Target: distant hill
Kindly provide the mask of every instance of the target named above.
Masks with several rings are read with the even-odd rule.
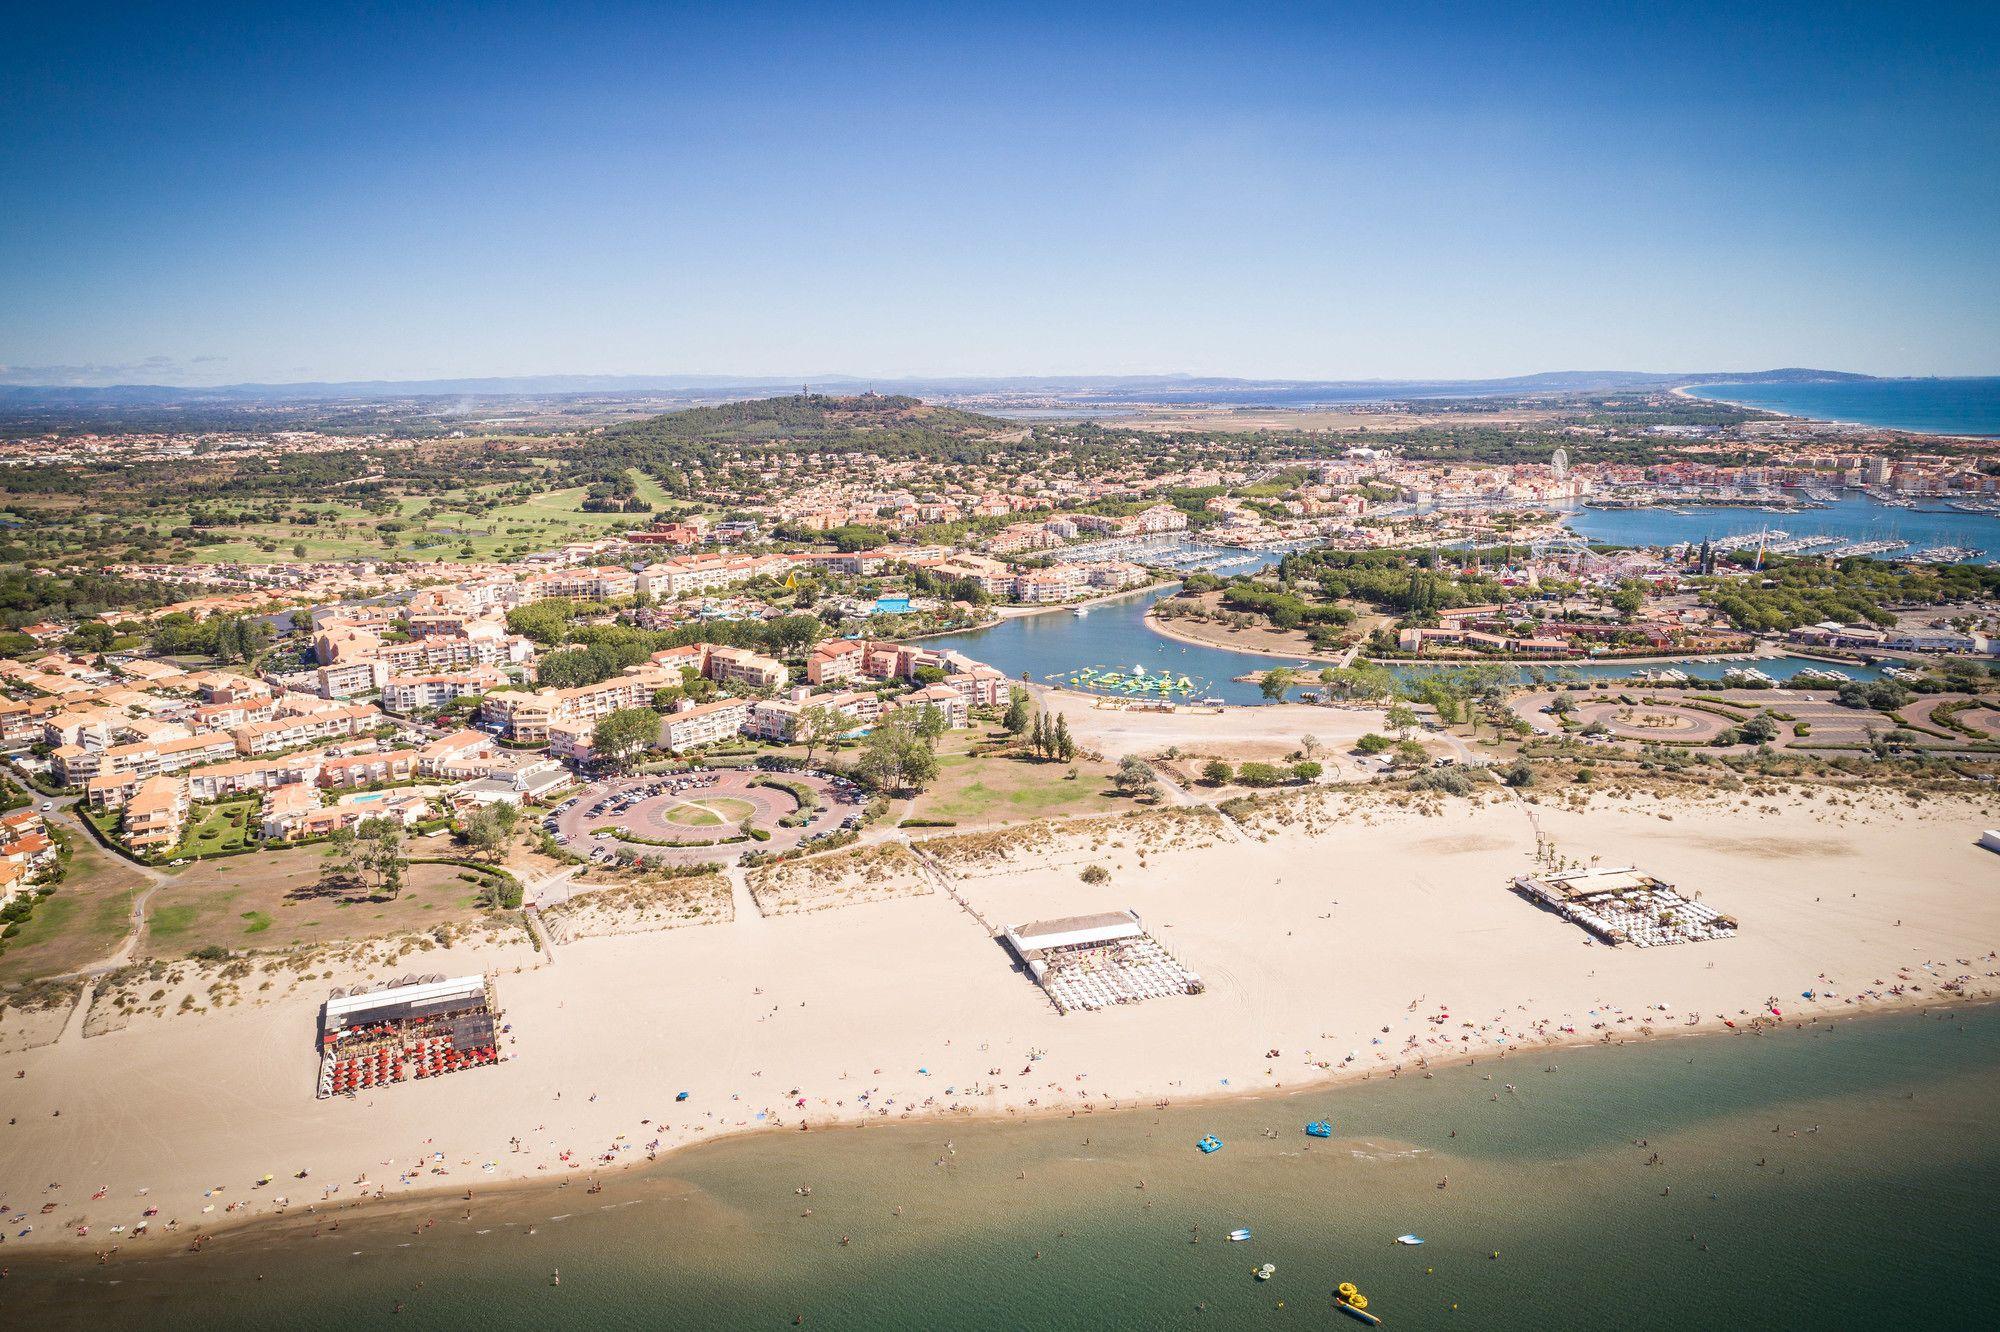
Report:
[[[745,446],[782,446],[796,450],[864,450],[878,457],[918,457],[968,461],[989,453],[1000,441],[1018,441],[1026,432],[1019,423],[924,402],[912,396],[866,393],[849,396],[802,394],[690,408],[607,427],[581,447],[594,465],[639,466],[659,475],[671,470],[713,462],[719,452]]]
[[[873,434],[928,435],[956,438],[1019,430],[1017,425],[998,418],[930,404],[912,396],[866,393],[848,396],[802,394],[727,403],[672,412],[607,428],[602,434],[608,439],[664,439],[748,442],[778,440],[835,443]]]
[[[1709,382],[1820,382],[1866,380],[1874,376],[1819,369],[1788,369],[1667,373],[1631,371],[1561,371],[1492,379],[1381,380],[1287,380],[1184,375],[945,377],[866,380],[851,376],[808,376],[803,382],[844,389],[869,387],[878,400],[1039,396],[1079,404],[1312,404],[1541,393],[1619,392]],[[628,397],[666,395],[705,402],[733,399],[787,400],[766,398],[774,389],[802,382],[799,378],[740,376],[551,375],[530,377],[228,385],[209,387],[141,385],[92,386],[0,384],[0,405],[35,408],[279,404],[330,402],[409,402],[436,399],[485,400]],[[795,399],[821,398],[823,394],[798,394]]]

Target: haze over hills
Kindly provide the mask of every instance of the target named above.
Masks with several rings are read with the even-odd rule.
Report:
[[[690,375],[555,375],[448,379],[234,384],[202,387],[158,385],[0,385],[0,401],[13,406],[81,407],[378,400],[447,397],[483,399],[626,396],[636,394],[669,394],[715,401],[768,396],[774,388],[804,386],[860,390],[933,399],[1045,396],[1084,406],[1149,402],[1302,405],[1533,393],[1589,393],[1659,388],[1704,382],[1850,382],[1876,376],[1808,367],[1753,371],[1653,372],[1639,371],[1557,371],[1490,379],[1368,380],[1284,380],[1174,374],[1152,375],[871,378],[840,374],[795,377]]]

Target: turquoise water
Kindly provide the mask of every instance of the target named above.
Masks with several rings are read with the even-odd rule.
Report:
[[[1989,1254],[2000,1154],[2000,1012],[1988,1008],[1846,1020],[1793,1029],[1540,1053],[1279,1098],[1011,1123],[935,1123],[727,1140],[606,1181],[601,1195],[549,1184],[367,1217],[351,1213],[337,1236],[304,1224],[222,1237],[206,1252],[97,1264],[88,1256],[13,1263],[8,1308],[23,1327],[344,1328],[389,1324],[423,1328],[772,1328],[874,1328],[1057,1329],[1347,1326],[1326,1308],[1330,1288],[1353,1279],[1392,1328],[1960,1328],[1987,1321],[2000,1284]],[[1301,1125],[1322,1117],[1335,1125],[1331,1141],[1306,1139]],[[1192,1147],[1207,1132],[1227,1144],[1211,1158]],[[1249,1244],[1222,1242],[1235,1225],[1253,1229]],[[1269,1284],[1248,1275],[1264,1261],[1279,1269]],[[1404,1231],[1424,1237],[1421,1249],[1390,1244]]]
[[[1761,530],[1778,529],[1795,536],[1824,534],[1854,541],[1905,540],[1915,549],[1940,545],[1956,545],[1984,551],[1986,559],[2000,558],[2000,517],[1951,511],[1940,501],[1919,501],[1919,508],[1907,509],[1880,504],[1863,496],[1848,495],[1824,507],[1795,513],[1772,513],[1739,508],[1675,506],[1684,512],[1665,509],[1578,510],[1567,525],[1591,540],[1622,545],[1666,546],[1680,543],[1750,537]]]
[[[1171,587],[1100,603],[1081,619],[1065,611],[1006,619],[988,628],[926,640],[927,645],[956,649],[1015,678],[1025,675],[1038,683],[1089,666],[1127,671],[1141,664],[1150,675],[1164,672],[1209,682],[1213,695],[1229,703],[1251,705],[1265,702],[1258,687],[1232,677],[1281,665],[1300,667],[1314,674],[1329,663],[1182,643],[1154,632],[1145,624],[1145,609],[1172,592]],[[1586,679],[1627,675],[1639,668],[1631,664],[1586,664],[1541,668],[1546,677],[1560,670]],[[1772,677],[1784,680],[1799,670],[1819,665],[1802,658],[1784,657],[1753,663]],[[1677,667],[1698,678],[1719,679],[1729,664],[1718,662],[1679,662]],[[1874,668],[1840,666],[1840,670],[1856,678],[1876,678]],[[1534,667],[1517,672],[1523,680],[1534,677]]]
[[[2000,377],[1900,379],[1832,383],[1771,384],[1718,382],[1691,387],[1689,393],[1703,398],[1730,401],[1791,415],[1927,433],[2000,435]]]

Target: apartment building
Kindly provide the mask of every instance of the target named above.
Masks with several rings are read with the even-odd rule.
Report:
[[[406,781],[416,776],[419,757],[418,750],[408,749],[352,755],[325,759],[320,766],[316,785],[327,788],[359,786],[382,782]]]
[[[742,729],[749,717],[749,703],[740,699],[720,699],[709,703],[688,706],[663,718],[660,735],[661,745],[677,753],[733,737]]]
[[[615,565],[554,570],[532,574],[520,581],[524,601],[559,598],[607,601],[633,597],[639,590],[639,578],[631,571]]]
[[[678,673],[647,662],[599,683],[565,689],[544,689],[531,692],[505,691],[487,694],[480,706],[480,717],[484,722],[502,727],[512,739],[535,742],[546,741],[551,723],[598,719],[622,707],[649,706],[655,691],[682,682]]]
[[[270,760],[242,759],[190,769],[186,774],[190,799],[198,801],[213,801],[248,792],[268,790],[287,785],[312,785],[318,781],[322,761],[319,756],[308,753]]]
[[[505,673],[493,667],[476,667],[463,672],[388,676],[381,687],[381,706],[389,713],[401,715],[442,708],[462,697],[481,694],[506,685],[509,681]]]
[[[221,760],[236,753],[235,743],[227,733],[205,733],[201,735],[182,735],[171,739],[133,742],[96,750],[75,746],[62,746],[51,753],[51,770],[63,786],[81,785],[98,776],[132,773],[142,777],[181,771],[201,763]]]
[[[238,753],[249,755],[268,753],[294,748],[320,741],[365,733],[381,723],[385,714],[372,705],[361,704],[338,707],[314,713],[289,714],[238,728],[232,735]]]
[[[827,685],[847,682],[860,676],[865,644],[859,639],[833,639],[817,644],[807,659],[806,678],[812,685]]]
[[[782,577],[790,571],[792,561],[781,555],[730,555],[714,554],[673,557],[650,564],[638,573],[638,590],[641,595],[667,599],[689,593],[715,590],[740,584],[760,576]]]
[[[387,663],[377,659],[359,659],[338,664],[318,667],[314,674],[315,692],[322,698],[333,700],[343,699],[379,690],[388,676]]]
[[[168,776],[153,776],[143,780],[124,806],[121,826],[125,843],[136,851],[145,852],[172,847],[179,842],[186,821],[188,806],[184,781]]]
[[[745,649],[702,643],[662,650],[650,658],[658,666],[669,670],[690,669],[718,683],[735,684],[756,689],[782,689],[789,680],[788,668],[776,659]]]
[[[949,684],[938,683],[913,690],[909,693],[890,700],[882,706],[885,717],[913,710],[919,713],[926,708],[935,709],[948,728],[956,729],[969,725],[969,708],[963,695]]]
[[[492,737],[482,732],[468,729],[451,733],[431,741],[418,750],[418,771],[421,776],[463,780],[487,776],[492,772],[498,748]]]
[[[975,554],[960,554],[931,563],[929,567],[934,574],[945,579],[970,581],[989,596],[1003,599],[1013,595],[1016,572],[1012,567],[992,558]]]
[[[1072,564],[1056,564],[1044,569],[1022,571],[1013,581],[1011,591],[1013,598],[1023,604],[1050,604],[1072,600],[1085,594],[1090,588],[1090,572],[1085,566]]]

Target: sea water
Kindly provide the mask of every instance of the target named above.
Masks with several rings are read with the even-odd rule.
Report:
[[[347,1218],[337,1234],[319,1216],[221,1237],[204,1252],[98,1264],[88,1255],[15,1263],[5,1294],[21,1326],[545,1328],[852,1328],[1087,1329],[1329,1325],[1328,1291],[1351,1279],[1390,1326],[1416,1328],[1965,1327],[1985,1324],[2000,1290],[1990,1251],[2000,1152],[2000,1010],[1972,1008],[1838,1020],[1778,1031],[1539,1052],[1291,1095],[1020,1122],[935,1122],[730,1139],[585,1189],[586,1175]],[[1307,1138],[1304,1123],[1331,1120],[1332,1140]],[[1226,1144],[1210,1157],[1193,1146],[1207,1132]],[[1254,1231],[1249,1244],[1224,1241],[1238,1225]],[[1249,1275],[1265,1261],[1278,1269],[1269,1283]],[[1391,1243],[1406,1231],[1425,1238],[1422,1248]]]
[[[1959,378],[1893,379],[1815,383],[1753,383],[1717,382],[1695,386],[1688,391],[1697,397],[1734,402],[1795,416],[1852,423],[1924,433],[2000,436],[2000,377],[1967,377]]]

